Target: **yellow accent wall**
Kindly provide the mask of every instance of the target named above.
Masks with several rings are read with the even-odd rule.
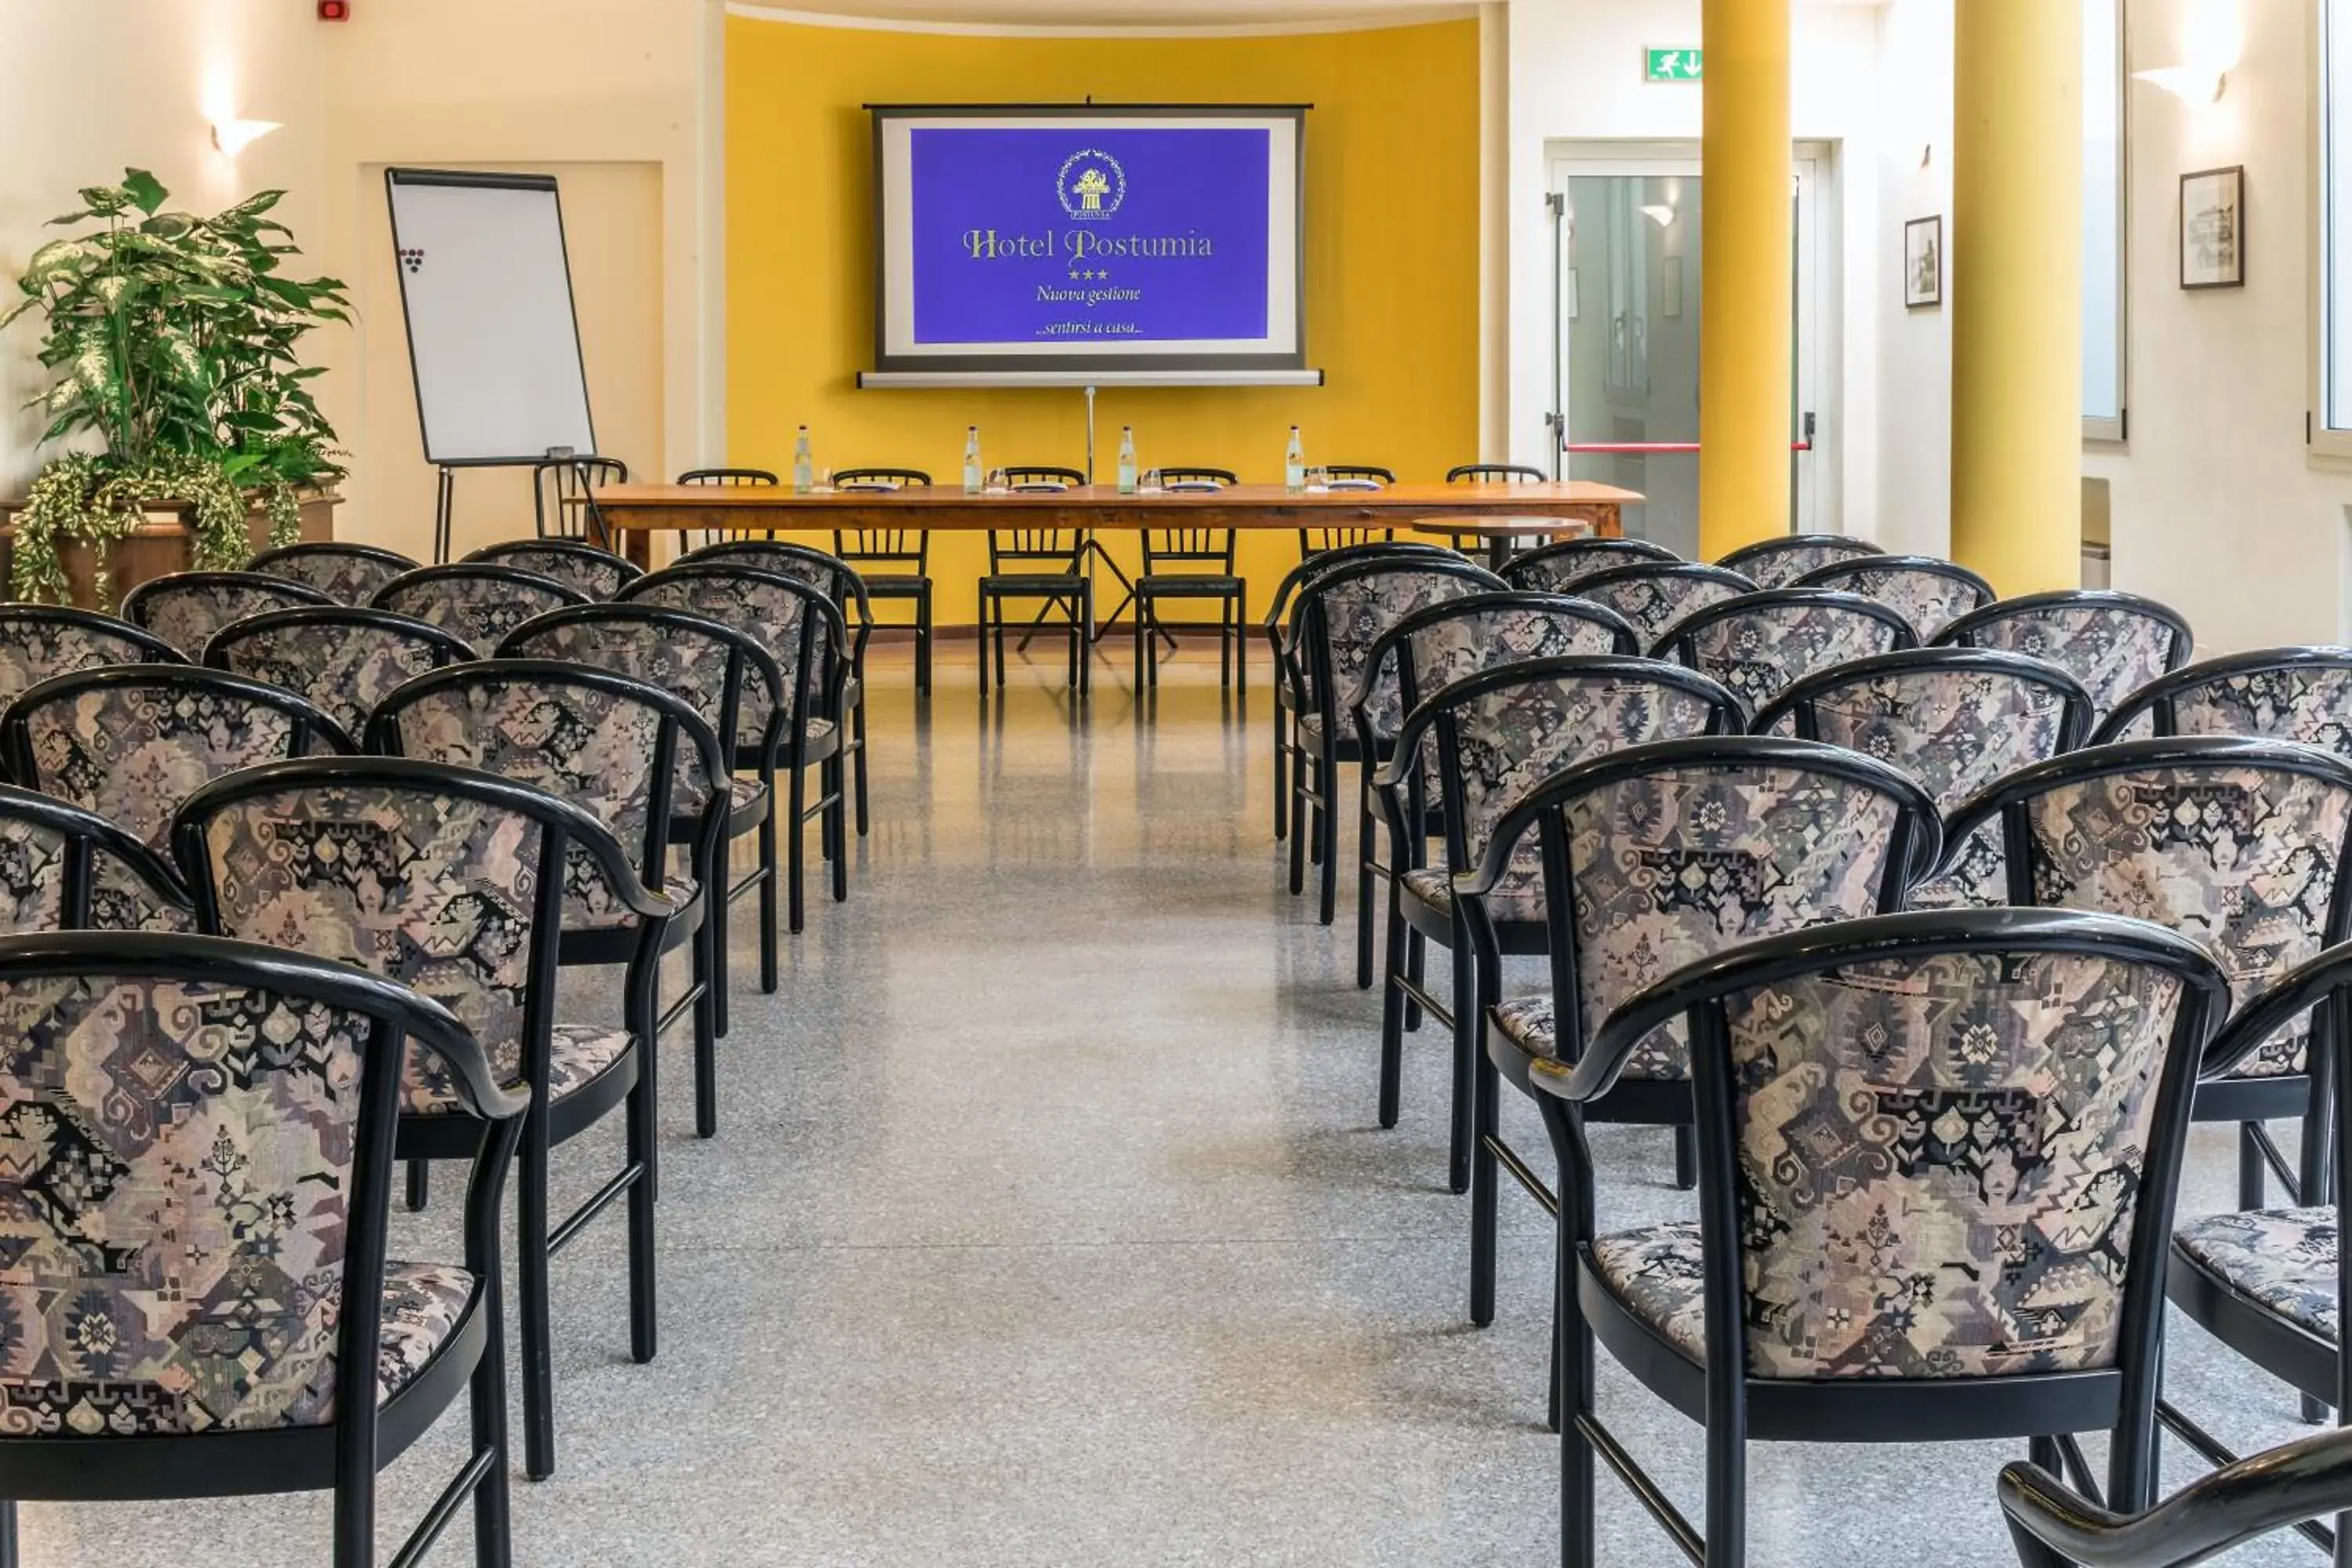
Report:
[[[873,178],[868,102],[1307,102],[1304,309],[1309,364],[1328,372],[1322,388],[1104,389],[1097,404],[1097,476],[1110,479],[1120,426],[1134,425],[1143,467],[1196,463],[1232,468],[1247,481],[1279,482],[1287,426],[1302,426],[1309,460],[1383,463],[1406,479],[1432,480],[1479,455],[1479,28],[1475,19],[1367,30],[1238,37],[997,37],[825,26],[730,16],[725,42],[729,461],[789,472],[794,427],[808,423],[820,466],[909,465],[957,484],[965,427],[978,422],[989,466],[1024,461],[1084,466],[1085,404],[1078,390],[859,391],[854,377],[873,360]],[[939,622],[976,621],[974,582],[986,566],[982,536],[940,533],[932,540]],[[1244,535],[1241,563],[1255,612],[1297,558],[1296,534]],[[1130,535],[1107,541],[1132,571]]]

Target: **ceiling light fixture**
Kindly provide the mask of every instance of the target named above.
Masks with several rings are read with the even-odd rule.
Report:
[[[1673,205],[1664,204],[1644,205],[1641,210],[1662,227],[1671,226],[1675,220],[1676,211]]]
[[[2242,61],[2244,46],[2243,23],[2239,0],[2195,0],[2184,21],[2182,42],[2186,59],[2183,63],[2134,72],[2135,78],[2163,89],[2192,105],[2204,106],[2218,102],[2226,89],[2228,73]]]
[[[234,118],[213,122],[211,129],[212,141],[216,149],[225,155],[233,159],[252,142],[281,128],[280,122],[251,119]]]

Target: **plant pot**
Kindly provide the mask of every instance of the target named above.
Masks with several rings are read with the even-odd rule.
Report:
[[[69,584],[69,602],[79,607],[112,611],[127,590],[152,578],[192,569],[192,542],[186,519],[193,507],[165,500],[146,506],[147,521],[110,547],[109,603],[100,603],[96,590],[97,561],[94,550],[85,542],[68,541],[60,542],[59,559]],[[304,494],[300,501],[300,537],[305,542],[333,539],[333,514],[341,495],[328,491]],[[248,512],[248,532],[254,552],[268,548],[270,525],[266,512],[257,504]],[[0,529],[0,586],[13,577],[13,527]],[[12,513],[15,505],[0,502],[0,513]]]

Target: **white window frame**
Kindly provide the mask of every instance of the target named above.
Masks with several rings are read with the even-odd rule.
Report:
[[[2112,4],[2115,31],[2113,101],[2116,107],[2115,125],[2116,158],[2114,267],[2116,414],[2112,416],[2084,412],[2081,426],[2084,442],[2122,443],[2127,437],[2130,395],[2129,371],[2130,186],[2131,183],[2129,0],[2084,0],[2085,6]],[[2085,168],[2087,183],[2088,148],[2086,125]]]
[[[2332,251],[2330,125],[2330,47],[2329,10],[2347,0],[2315,0],[2305,8],[2308,51],[2315,65],[2308,79],[2311,157],[2309,188],[2310,254],[2308,314],[2310,345],[2306,429],[2310,460],[2316,466],[2337,469],[2352,467],[2352,427],[2331,428],[2328,424],[2330,346],[2334,330],[2329,273]],[[2344,242],[2352,246],[2352,212],[2348,212]],[[2352,5],[2347,5],[2347,34],[2352,34]],[[2352,118],[2352,100],[2339,107],[2344,114]],[[2352,49],[2352,35],[2336,41]]]

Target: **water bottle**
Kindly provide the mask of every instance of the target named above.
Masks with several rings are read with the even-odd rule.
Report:
[[[1117,486],[1118,493],[1125,495],[1134,494],[1138,488],[1138,460],[1132,426],[1123,426],[1118,459]]]
[[[968,426],[962,462],[962,488],[967,496],[983,493],[984,482],[980,441],[977,425]]]
[[[809,426],[803,425],[798,427],[793,469],[793,487],[795,493],[805,495],[813,492],[814,486],[814,475]]]
[[[1285,460],[1285,482],[1286,490],[1292,493],[1303,492],[1306,485],[1306,463],[1300,427],[1294,426],[1290,427]]]

